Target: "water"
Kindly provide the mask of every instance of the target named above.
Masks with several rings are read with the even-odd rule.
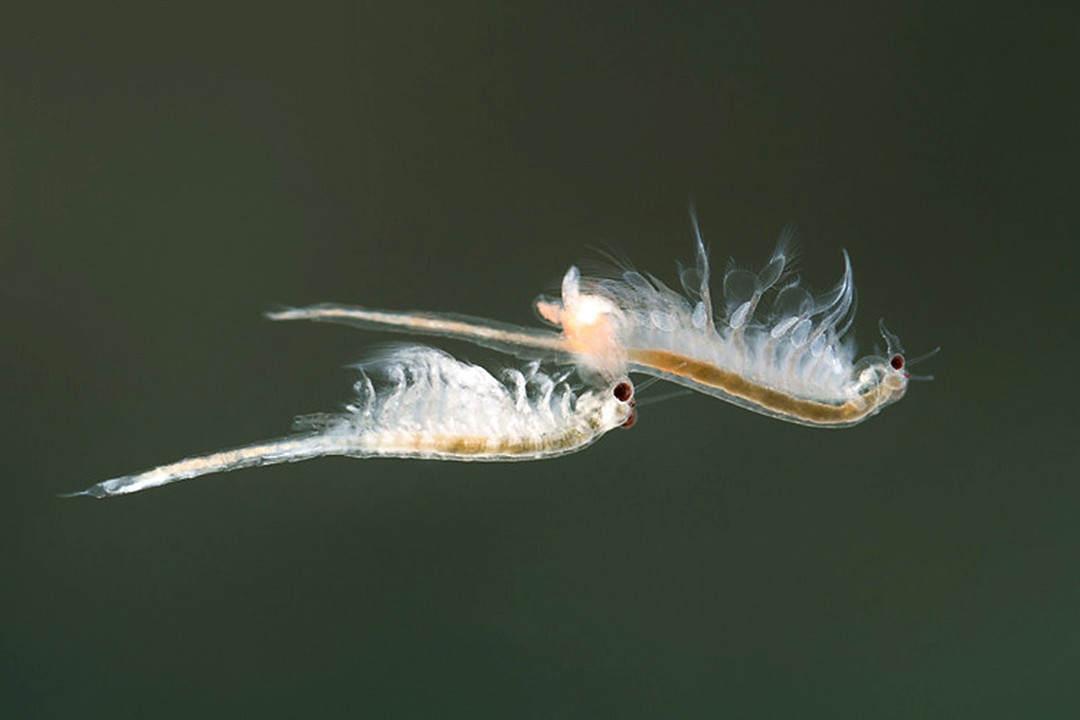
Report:
[[[1076,139],[1075,13],[1042,11],[1025,15],[909,7],[861,11],[625,7],[620,13],[482,6],[242,13],[180,9],[86,10],[24,19],[5,43],[0,244],[5,304],[5,480],[0,705],[9,717],[131,716],[872,717],[1071,717],[1080,706],[1074,680],[1080,655],[1075,384]],[[833,433],[786,425],[696,395],[647,407],[634,431],[614,433],[588,452],[547,463],[489,466],[333,459],[207,478],[108,502],[57,501],[54,494],[183,456],[282,434],[293,414],[332,409],[349,396],[348,364],[388,337],[333,326],[275,325],[260,319],[265,308],[327,300],[468,313],[531,324],[530,301],[593,245],[613,248],[674,284],[674,259],[690,257],[687,199],[693,194],[714,256],[760,265],[786,221],[801,226],[804,276],[821,289],[840,276],[842,246],[852,254],[861,308],[855,332],[866,349],[883,314],[913,354],[943,344],[928,370],[939,377],[861,427]],[[475,347],[445,345],[468,360],[497,359]]]

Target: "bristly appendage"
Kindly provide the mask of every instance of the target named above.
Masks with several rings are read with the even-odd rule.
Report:
[[[722,300],[718,309],[707,306],[709,261],[700,242],[694,275],[705,280],[699,287],[692,287],[686,270],[680,275],[688,294],[677,293],[658,280],[628,269],[613,277],[582,277],[580,292],[608,299],[617,309],[614,316],[618,344],[627,349],[667,350],[728,369],[756,382],[808,398],[842,400],[853,368],[855,347],[848,334],[854,314],[854,285],[850,258],[843,252],[843,276],[832,290],[818,297],[806,289],[798,277],[786,272],[791,260],[792,231],[786,228],[768,262],[757,272],[732,266],[722,278]]]

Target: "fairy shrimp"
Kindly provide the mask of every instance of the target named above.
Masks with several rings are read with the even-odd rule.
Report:
[[[695,213],[690,209],[696,249],[696,264],[679,272],[684,292],[676,292],[654,277],[623,266],[606,275],[584,276],[573,266],[564,275],[560,300],[541,297],[535,306],[539,315],[559,330],[541,330],[448,314],[382,311],[353,306],[326,304],[267,313],[271,319],[324,321],[462,339],[525,357],[554,357],[575,362],[583,369],[610,378],[636,372],[661,378],[771,417],[808,426],[833,428],[848,427],[868,419],[904,396],[910,379],[929,379],[910,375],[907,368],[924,358],[906,361],[898,338],[879,323],[887,354],[857,358],[850,330],[854,316],[855,289],[850,257],[843,251],[843,272],[839,283],[826,293],[813,295],[792,272],[794,232],[785,229],[767,263],[757,272],[733,266],[722,277],[722,302],[716,308],[711,297],[709,261]]]
[[[849,334],[854,315],[854,282],[850,257],[843,251],[843,273],[837,286],[822,295],[813,295],[789,269],[794,258],[792,229],[785,229],[767,263],[757,272],[733,266],[722,276],[723,302],[717,313],[710,300],[708,257],[695,214],[690,210],[697,253],[695,266],[680,271],[684,293],[675,292],[654,278],[626,269],[616,276],[582,279],[584,291],[603,297],[618,309],[617,341],[627,356],[627,371],[651,374],[771,417],[808,426],[838,428],[856,425],[904,397],[910,379],[927,379],[909,375],[907,368],[927,357],[906,361],[898,338],[879,322],[887,348],[885,356],[855,357],[855,345]]]
[[[636,414],[633,384],[623,376],[601,387],[573,388],[567,381],[572,369],[553,375],[543,372],[536,361],[520,369],[507,369],[499,380],[484,368],[459,361],[444,352],[423,346],[410,346],[396,349],[358,365],[361,375],[355,386],[357,397],[343,412],[302,416],[295,421],[293,436],[184,459],[139,473],[110,479],[69,495],[100,498],[131,493],[203,475],[265,465],[294,462],[327,456],[497,462],[546,459],[581,451],[615,428],[633,426]],[[371,378],[380,380],[378,388]]]

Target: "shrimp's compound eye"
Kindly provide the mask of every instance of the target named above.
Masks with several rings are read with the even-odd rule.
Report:
[[[638,418],[638,414],[635,406],[631,411],[631,413],[621,426],[624,429],[629,429],[633,427],[636,423]]]
[[[633,396],[633,387],[628,381],[621,381],[614,386],[613,391],[614,397],[621,402],[628,402]]]
[[[895,370],[899,371],[903,369],[905,363],[903,355],[897,354],[890,359],[890,366]]]

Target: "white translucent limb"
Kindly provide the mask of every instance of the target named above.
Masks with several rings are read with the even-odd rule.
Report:
[[[697,292],[700,299],[694,310],[694,326],[710,331],[714,331],[713,309],[710,290],[710,275],[708,255],[701,232],[696,210],[692,203],[688,209],[695,241],[696,255],[696,278],[698,285]]]

